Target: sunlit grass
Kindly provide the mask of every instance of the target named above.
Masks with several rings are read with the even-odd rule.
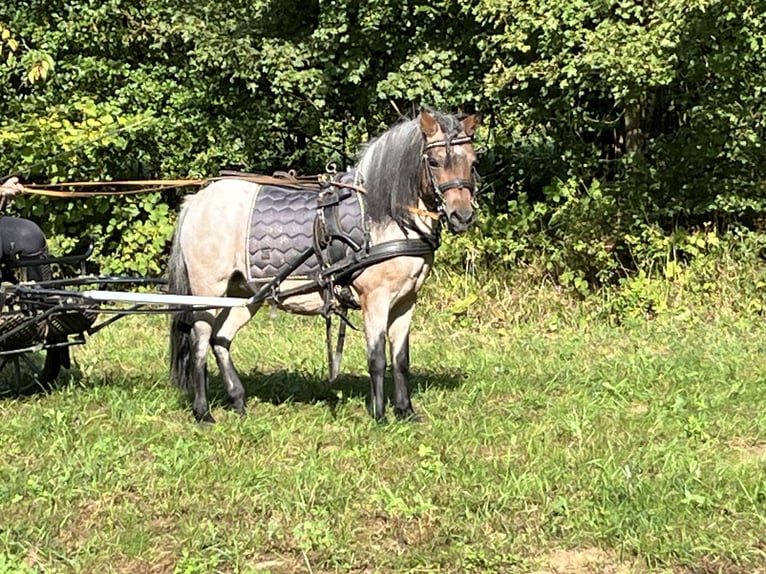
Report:
[[[215,427],[194,424],[188,402],[168,384],[166,319],[131,317],[103,330],[75,352],[76,367],[52,394],[0,401],[3,430],[0,441],[0,572],[34,570],[49,572],[399,572],[556,572],[763,572],[766,567],[766,376],[766,330],[757,318],[722,317],[704,323],[689,316],[612,327],[564,305],[557,312],[536,314],[522,301],[513,313],[511,299],[475,300],[469,313],[459,306],[471,292],[443,284],[429,292],[412,332],[413,400],[425,423],[376,425],[366,414],[366,363],[362,334],[350,333],[341,380],[327,385],[322,320],[260,314],[234,344],[235,359],[251,397],[245,418],[226,411],[213,367]]]

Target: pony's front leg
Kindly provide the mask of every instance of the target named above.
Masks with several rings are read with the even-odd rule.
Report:
[[[386,333],[388,320],[389,306],[388,297],[380,297],[374,298],[366,297],[361,300],[367,347],[368,368],[371,382],[371,390],[368,405],[368,410],[375,420],[379,422],[385,422],[385,409],[384,380],[386,368]]]
[[[409,373],[410,361],[409,338],[411,324],[415,303],[414,299],[401,304],[394,310],[394,316],[388,328],[388,336],[393,366],[393,375],[394,387],[393,406],[395,415],[399,418],[416,421],[419,419],[412,406],[409,385]]]
[[[208,383],[207,362],[207,356],[212,330],[211,317],[203,317],[195,320],[193,324],[192,377],[192,386],[194,395],[192,408],[196,421],[206,423],[216,423],[210,412],[207,394]]]
[[[237,413],[244,414],[245,410],[245,391],[231,358],[230,346],[237,332],[249,321],[260,306],[260,303],[246,307],[226,309],[219,314],[216,321],[216,327],[211,339],[212,348],[230,401],[229,408]]]

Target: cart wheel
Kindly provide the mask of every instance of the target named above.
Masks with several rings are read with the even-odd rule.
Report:
[[[0,359],[0,396],[11,396],[27,395],[50,389],[50,383],[43,383],[40,378],[41,364],[44,364],[43,354],[39,348],[31,347],[30,348],[17,350],[13,352],[5,352]]]

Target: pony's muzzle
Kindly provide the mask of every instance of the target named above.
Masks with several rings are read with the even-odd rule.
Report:
[[[475,213],[473,209],[467,208],[465,209],[455,209],[450,212],[447,217],[447,225],[449,230],[454,233],[461,233],[467,230],[470,225],[475,221]]]

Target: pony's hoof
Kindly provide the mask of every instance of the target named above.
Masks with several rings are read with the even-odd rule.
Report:
[[[216,422],[212,415],[207,411],[201,415],[195,412],[194,415],[198,423],[203,424],[207,424],[212,425],[216,423]]]
[[[379,424],[386,424],[387,422],[385,411],[385,406],[377,408],[372,404],[368,402],[367,407],[367,411],[372,418]]]
[[[388,421],[386,416],[385,413],[381,414],[375,413],[371,411],[369,413],[374,422],[380,425],[385,425]]]
[[[395,409],[395,415],[397,418],[399,420],[410,423],[418,423],[425,422],[425,418],[420,415],[410,408],[403,410]]]
[[[245,415],[246,411],[244,403],[228,403],[225,408],[230,411],[234,412],[240,415]]]

